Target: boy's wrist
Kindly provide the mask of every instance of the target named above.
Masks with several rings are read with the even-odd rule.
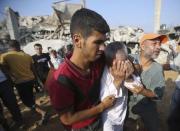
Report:
[[[115,80],[114,78],[113,83],[115,86],[116,87],[118,87],[122,84],[123,80]]]

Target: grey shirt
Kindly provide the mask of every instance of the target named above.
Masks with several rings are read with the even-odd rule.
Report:
[[[158,63],[154,61],[151,65],[150,68],[144,71],[142,71],[141,75],[140,73],[141,80],[144,85],[147,89],[149,89],[155,93],[157,97],[153,99],[152,97],[152,101],[153,100],[161,99],[163,95],[165,85],[165,81],[163,73],[163,69],[161,65]],[[142,100],[145,96],[138,94],[140,95],[133,95],[133,100],[134,98],[136,99],[134,104],[138,103],[141,99]],[[139,54],[135,55],[132,56],[136,59],[137,63],[138,62],[140,61],[139,56]]]

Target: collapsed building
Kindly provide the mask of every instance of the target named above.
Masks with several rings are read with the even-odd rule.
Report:
[[[48,43],[47,39],[48,41],[49,39],[52,43],[52,40],[60,40],[62,44],[63,43],[71,43],[70,30],[70,20],[74,12],[79,9],[84,7],[86,5],[84,4],[76,4],[61,2],[55,2],[57,3],[53,3],[52,7],[54,10],[53,14],[49,16],[31,16],[21,17],[18,12],[13,11],[10,7],[6,7],[7,17],[6,21],[7,27],[7,29],[9,33],[10,39],[14,39],[18,40],[25,48],[25,46],[35,42],[40,42],[41,44],[44,39]],[[139,28],[133,27],[125,27],[121,26],[115,29],[111,29],[110,37],[110,41],[122,41],[126,43],[131,43],[130,45],[135,45],[138,43],[139,37],[143,32],[143,30]],[[57,43],[57,41],[54,42]],[[134,48],[133,46],[131,47]]]
[[[64,43],[71,43],[70,30],[70,20],[72,16],[75,11],[84,7],[84,5],[82,4],[76,4],[61,2],[55,2],[57,3],[53,3],[52,7],[54,10],[53,14],[49,16],[31,16],[21,17],[18,12],[13,11],[10,7],[6,7],[7,16],[6,23],[8,32],[9,32],[10,39],[14,39],[19,41],[26,50],[26,45],[28,45],[37,42],[42,43],[44,44],[43,40],[44,40],[48,43],[55,41],[56,44],[59,39],[61,44],[62,42],[64,46]],[[129,27],[119,26],[118,28],[112,29],[111,30],[110,37],[110,41],[122,41],[126,43],[132,43],[129,45],[136,45],[139,41],[139,37],[143,34],[143,30],[141,28],[137,27]],[[135,47],[132,46],[131,50]],[[50,40],[49,42],[47,41]]]
[[[7,43],[10,38],[10,36],[6,26],[6,21],[4,20],[0,22],[0,53],[5,51],[8,47]]]
[[[8,13],[7,20],[7,25],[9,33],[10,33],[11,39],[15,39],[20,41],[22,43],[27,43],[35,41],[42,39],[48,39],[46,40],[53,39],[60,39],[68,41],[70,39],[70,35],[69,26],[71,17],[74,12],[79,9],[82,8],[82,5],[78,4],[67,4],[63,2],[58,2],[60,3],[56,3],[52,6],[54,10],[54,11],[53,15],[49,16],[36,16],[30,17],[32,16],[22,17],[18,16],[11,8],[8,8],[6,9]]]
[[[1,40],[5,41],[9,39],[14,39],[20,41],[24,49],[30,48],[33,48],[33,44],[37,42],[38,43],[43,44],[43,47],[45,47],[45,52],[47,46],[51,46],[50,42],[51,43],[58,43],[59,47],[59,49],[62,45],[71,43],[70,30],[70,20],[74,12],[79,9],[83,8],[85,4],[78,4],[62,2],[57,2],[52,4],[52,7],[54,11],[52,15],[42,16],[30,16],[22,17],[19,13],[14,11],[9,7],[6,8],[7,15],[6,19],[6,28],[0,29],[0,33],[3,32],[3,34],[4,38],[0,38]],[[126,43],[133,53],[137,53],[139,48],[138,45],[139,40],[144,33],[143,29],[140,28],[140,27],[120,26],[114,29],[111,29],[109,42],[116,41],[121,41]],[[31,53],[31,49],[27,50]],[[51,45],[54,46],[54,44]]]
[[[9,38],[7,39],[11,39],[18,40],[21,44],[21,45],[25,47],[25,46],[30,44],[36,42],[36,41],[40,43],[43,42],[44,44],[43,40],[46,40],[47,44],[53,42],[54,39],[56,44],[58,39],[61,44],[58,45],[64,45],[65,41],[67,43],[71,43],[70,30],[70,20],[75,11],[81,8],[83,8],[83,4],[74,4],[62,2],[57,2],[52,4],[52,6],[54,10],[53,14],[49,16],[31,16],[21,17],[18,12],[13,11],[10,7],[6,7],[6,15],[7,13],[6,20],[6,31],[0,29],[0,33],[3,32],[8,32]]]
[[[122,26],[121,26],[118,26],[120,27],[113,29],[115,30],[111,30],[111,34],[110,41],[119,41],[123,42],[131,49],[131,53],[134,54],[138,53],[139,49],[139,40],[142,36],[144,33],[143,29],[142,29],[139,27]]]

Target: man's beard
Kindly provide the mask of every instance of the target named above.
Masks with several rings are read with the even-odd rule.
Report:
[[[95,60],[99,59],[103,54],[105,52],[101,50],[99,51],[98,52],[95,59]]]
[[[147,53],[149,54],[145,53],[144,56],[145,58],[150,59],[155,59],[160,55],[158,54],[159,55],[153,54],[151,54]]]

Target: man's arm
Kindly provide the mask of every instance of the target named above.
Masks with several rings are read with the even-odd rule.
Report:
[[[107,108],[112,106],[115,100],[115,98],[112,94],[111,96],[106,96],[108,97],[104,98],[102,102],[96,106],[92,107],[92,108],[76,112],[71,111],[63,113],[60,115],[60,119],[63,124],[68,125],[72,125],[74,123],[84,120],[99,114],[105,110]]]
[[[132,88],[128,88],[132,93],[144,95],[144,96],[152,98],[157,97],[157,96],[153,91],[142,86],[134,85],[132,86],[135,88],[130,89]]]
[[[54,68],[54,66],[51,61],[51,58],[47,52],[45,55],[48,61],[48,63],[50,67],[50,68]]]
[[[50,66],[50,68],[54,68],[54,66],[51,61],[50,59],[48,62]]]
[[[44,87],[44,85],[42,81],[40,79],[38,75],[34,64],[32,62],[31,65],[31,70],[33,73],[35,77],[35,78],[41,87]]]
[[[148,89],[144,88],[143,87],[142,91],[139,92],[139,94],[144,95],[144,96],[154,98],[152,97],[157,97],[157,95],[152,91]]]

